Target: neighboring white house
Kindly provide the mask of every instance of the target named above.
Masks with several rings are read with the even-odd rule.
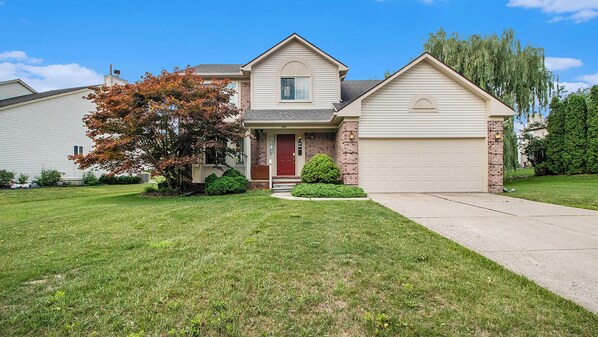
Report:
[[[77,165],[68,159],[68,155],[90,152],[93,145],[92,141],[86,136],[86,128],[82,120],[85,115],[95,109],[95,105],[84,97],[91,93],[90,86],[54,90],[43,92],[37,92],[21,80],[17,79],[0,83],[0,168],[28,175],[30,180],[39,175],[42,169],[55,169],[64,173],[63,180],[68,181],[75,181],[80,180],[84,172],[78,169]],[[110,85],[127,83],[114,75],[105,75],[105,84]]]
[[[545,138],[548,134],[546,121],[543,115],[539,113],[536,113],[528,119],[527,125],[521,130],[520,137],[522,140],[519,145],[519,162],[522,167],[528,167],[532,166],[524,152],[524,148],[527,142],[523,141],[523,137],[526,133],[536,138]]]

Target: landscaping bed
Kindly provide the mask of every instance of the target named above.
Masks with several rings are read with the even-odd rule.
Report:
[[[293,187],[291,195],[296,197],[313,198],[363,198],[368,195],[360,188],[355,186],[351,186],[332,184],[316,183],[314,184],[299,184]]]

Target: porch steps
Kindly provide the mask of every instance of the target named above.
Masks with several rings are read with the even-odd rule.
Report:
[[[274,176],[272,179],[272,191],[276,193],[277,192],[290,192],[295,185],[301,182],[301,181],[300,177],[296,176]]]

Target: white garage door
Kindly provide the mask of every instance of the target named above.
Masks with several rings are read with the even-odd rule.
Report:
[[[366,192],[373,193],[396,192],[480,192],[484,191],[485,161],[486,144],[485,139],[361,139],[359,141],[359,184]]]

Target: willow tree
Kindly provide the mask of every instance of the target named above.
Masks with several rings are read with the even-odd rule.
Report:
[[[441,29],[434,34],[430,34],[424,45],[424,50],[436,57],[479,86],[503,101],[516,111],[518,119],[527,118],[540,108],[544,108],[548,103],[553,90],[554,75],[545,67],[543,48],[528,46],[522,47],[513,30],[505,30],[501,36],[494,34],[484,36],[472,35],[462,40],[456,32],[449,36]],[[506,170],[514,170],[517,166],[517,141],[514,129],[514,118],[509,118],[504,124],[504,162]]]

